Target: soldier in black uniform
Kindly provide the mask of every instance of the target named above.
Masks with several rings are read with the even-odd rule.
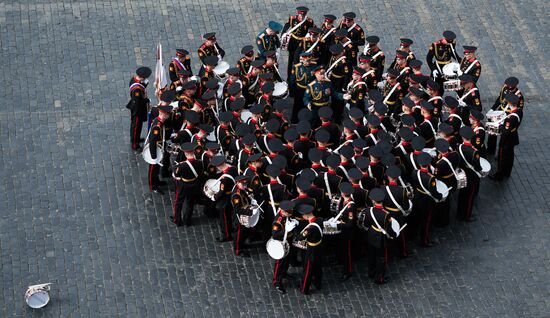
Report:
[[[280,202],[288,198],[287,187],[281,183],[279,177],[281,173],[281,168],[275,164],[269,164],[265,170],[268,176],[268,182],[264,183],[260,190],[261,196],[261,201],[263,201],[262,208],[264,212],[263,216],[264,220],[265,233],[269,235],[269,228],[272,224],[274,217],[277,213]]]
[[[302,204],[296,207],[298,213],[301,214],[308,223],[304,229],[297,235],[297,240],[306,240],[307,248],[303,267],[304,271],[300,289],[301,293],[306,295],[309,294],[310,286],[312,282],[316,289],[319,290],[322,288],[322,267],[323,263],[322,256],[322,245],[321,245],[323,236],[322,229],[322,219],[316,217],[312,214],[314,206]]]
[[[423,136],[426,142],[426,147],[432,148],[437,134],[438,121],[436,117],[432,117],[433,105],[422,99],[421,104],[421,113],[424,117],[424,121],[419,125],[420,135]]]
[[[185,154],[186,160],[179,163],[176,166],[174,174],[174,178],[176,181],[176,186],[174,204],[174,212],[171,221],[179,227],[184,225],[189,226],[192,224],[192,215],[195,203],[200,193],[200,185],[199,180],[203,173],[203,163],[195,158],[195,151],[196,145],[190,142],[186,142],[180,147]],[[184,210],[182,214],[182,206]]]
[[[353,12],[347,12],[343,14],[342,20],[340,23],[338,29],[345,29],[349,35],[347,37],[351,40],[353,45],[357,47],[365,45],[365,35],[364,31],[361,26],[360,26],[355,22],[356,14]]]
[[[409,64],[411,61],[416,59],[415,54],[411,51],[410,47],[413,43],[413,40],[406,38],[400,38],[400,46],[397,51],[401,51],[405,53],[404,59],[406,60],[406,66],[411,66]],[[397,60],[397,55],[396,57],[392,63],[390,64],[389,68],[396,68]],[[412,74],[412,69],[411,72]]]
[[[457,189],[456,169],[458,168],[460,160],[460,156],[457,152],[450,149],[450,145],[448,141],[444,139],[437,139],[435,143],[435,147],[438,153],[438,155],[434,164],[434,176],[439,180],[446,184],[448,188]],[[446,199],[436,204],[435,210],[437,211],[434,217],[434,224],[443,227],[449,225],[449,217],[450,207],[449,196]]]
[[[505,120],[504,119],[503,128],[498,149],[498,165],[496,173],[490,177],[499,181],[506,177],[510,177],[514,161],[514,148],[519,144],[518,131],[523,115],[523,111],[518,108],[519,99],[517,95],[513,93],[507,93],[506,98],[508,105],[509,111]]]
[[[467,74],[465,74],[458,77],[464,89],[464,94],[459,95],[459,104],[461,107],[461,112],[462,123],[469,124],[468,118],[471,109],[475,109],[482,112],[482,106],[479,91],[477,87],[475,86],[474,77]]]
[[[192,76],[193,74],[191,67],[189,52],[184,49],[176,49],[176,55],[169,64],[168,71],[169,69],[169,76],[171,81],[174,82],[178,80],[178,72],[185,70],[189,71],[190,75],[188,76]]]
[[[468,74],[474,77],[474,83],[477,83],[481,73],[481,66],[480,62],[476,59],[475,53],[478,47],[472,46],[463,46],[464,50],[464,56],[460,63],[460,69],[463,74]]]
[[[203,65],[199,73],[199,75],[206,64],[206,59],[211,56],[215,56],[219,60],[223,59],[225,55],[225,51],[221,47],[217,41],[215,32],[210,32],[212,33],[207,33],[203,35],[205,42],[199,47],[198,51],[198,55]]]
[[[240,58],[236,65],[236,67],[240,69],[241,76],[246,76],[250,73],[252,69],[251,62],[255,60],[254,49],[252,45],[246,45],[241,49],[241,53],[244,56]]]
[[[518,101],[517,105],[518,109],[523,111],[525,101],[523,94],[518,87],[519,80],[515,77],[510,77],[505,80],[504,84],[500,90],[499,95],[491,108],[492,110],[505,111],[508,104],[505,97],[510,93],[514,94],[518,97]],[[489,135],[487,142],[487,153],[493,155],[495,154],[497,139],[497,135]]]
[[[350,183],[346,182],[342,182],[339,187],[342,196],[342,200],[338,207],[338,213],[342,212],[340,218],[337,220],[332,219],[328,221],[336,224],[341,233],[338,238],[340,244],[339,253],[337,253],[343,266],[343,271],[340,280],[345,281],[351,277],[353,272],[352,251],[352,241],[355,233],[356,217],[356,212],[357,208],[354,202],[353,193],[354,193],[354,189]]]
[[[347,84],[351,77],[351,72],[350,67],[343,53],[344,47],[340,44],[334,44],[329,48],[332,54],[327,71],[331,84],[333,97],[331,107],[333,109],[334,119],[337,123],[341,122],[343,114],[344,106],[343,94]]]
[[[485,116],[479,111],[473,109],[470,113],[469,122],[470,120],[470,125],[474,131],[474,136],[472,139],[472,144],[475,149],[479,152],[481,157],[486,158],[487,156],[487,151],[485,146],[486,132],[482,122]]]
[[[382,75],[384,71],[385,57],[384,53],[380,49],[378,46],[380,39],[378,36],[373,35],[366,38],[366,42],[369,44],[364,49],[363,54],[371,58],[371,66],[375,71],[377,81],[380,82],[382,79]]]
[[[302,53],[311,53],[311,58],[312,64],[317,64],[321,56],[322,43],[321,42],[320,34],[322,30],[316,27],[311,27],[308,32],[308,36],[304,37],[300,43],[296,51],[294,56],[293,65],[300,62],[300,58]]]
[[[458,108],[459,104],[458,100],[451,96],[446,96],[444,100],[445,100],[445,109],[449,115],[444,121],[446,123],[452,126],[453,130],[453,135],[458,137],[460,128],[465,125],[464,124]]]
[[[331,200],[335,197],[339,195],[339,186],[343,178],[337,175],[336,171],[341,161],[338,155],[333,154],[326,159],[326,163],[328,170],[319,174],[318,175],[314,182],[317,187],[324,189],[327,195],[327,200]],[[323,211],[324,215],[331,213],[330,211]]]
[[[288,21],[285,24],[282,31],[282,37],[284,37],[286,33],[293,29],[288,39],[288,43],[287,50],[288,48],[289,57],[287,67],[287,74],[291,75],[295,53],[299,45],[302,40],[306,35],[309,29],[315,26],[314,21],[307,16],[308,8],[303,6],[301,6],[296,8],[297,14],[289,17]]]
[[[479,171],[481,171],[480,160],[480,154],[472,145],[471,141],[474,135],[473,128],[465,126],[460,129],[460,134],[463,140],[462,144],[458,146],[458,152],[461,158],[460,167],[466,172],[467,178],[467,186],[459,190],[458,197],[457,216],[459,220],[468,222],[476,220],[472,217],[472,213],[474,201],[477,194],[480,181],[480,175]]]
[[[339,144],[340,133],[339,126],[334,122],[333,117],[334,111],[329,107],[320,107],[318,116],[319,115],[321,122],[321,127],[316,128],[316,132],[315,137],[318,143],[324,143],[326,147],[331,148],[336,148]],[[317,136],[317,132],[324,131],[328,132],[328,138],[324,138],[323,132],[320,136]]]
[[[158,117],[153,120],[150,130],[148,140],[145,141],[149,144],[149,148],[151,159],[157,159],[157,147],[161,147],[164,151],[162,162],[159,164],[149,164],[149,170],[148,174],[149,180],[149,190],[155,193],[164,194],[162,190],[159,187],[166,184],[166,182],[159,179],[160,166],[166,164],[167,160],[169,163],[169,157],[164,146],[165,138],[165,122],[169,117],[172,110],[172,106],[158,106],[159,113]]]
[[[335,37],[334,44],[340,44],[343,48],[343,53],[346,58],[346,63],[350,68],[357,65],[358,48],[352,44],[352,40],[348,38],[348,32],[344,29],[338,29],[334,34]]]
[[[248,251],[244,250],[244,244],[250,233],[250,229],[241,224],[239,218],[241,216],[252,216],[253,213],[252,208],[252,202],[253,198],[247,186],[251,178],[251,177],[244,175],[240,175],[235,178],[236,185],[231,194],[231,203],[233,210],[233,215],[236,219],[235,223],[234,242],[234,252],[236,256],[249,257],[250,255]]]
[[[221,174],[220,179],[221,183],[219,192],[215,196],[216,208],[218,212],[220,224],[221,236],[217,238],[218,242],[227,242],[232,240],[231,236],[232,228],[232,213],[230,196],[233,188],[235,185],[235,178],[237,175],[237,169],[234,167],[226,163],[226,157],[219,155],[212,158],[211,163],[217,170]]]
[[[426,59],[428,65],[431,71],[432,77],[440,86],[439,96],[442,96],[444,92],[444,88],[443,83],[445,80],[443,76],[443,67],[452,62],[453,58],[457,63],[461,60],[456,51],[456,34],[451,31],[443,31],[443,38],[437,41],[432,43],[427,54]]]
[[[146,89],[148,82],[147,78],[151,75],[152,72],[150,68],[146,67],[141,67],[136,70],[136,75],[129,81],[130,100],[126,106],[126,108],[130,110],[131,114],[130,141],[132,149],[139,152],[142,149],[139,145],[141,132],[143,123],[147,120],[147,106],[149,102],[147,95]]]
[[[361,77],[363,81],[364,81],[368,88],[369,93],[372,92],[377,91],[378,86],[378,81],[376,77],[375,69],[371,66],[372,58],[361,53],[358,58],[358,66],[362,68],[365,72]]]
[[[430,247],[434,245],[430,241],[430,232],[432,215],[435,203],[442,199],[442,194],[437,191],[436,186],[436,180],[429,171],[428,168],[432,159],[427,153],[422,152],[415,158],[420,169],[414,171],[411,179],[411,183],[414,189],[413,209],[410,220],[412,229],[409,228],[409,233],[411,229],[416,232],[417,228],[420,228],[420,235],[421,233],[420,244],[421,247]]]
[[[394,237],[395,233],[391,229],[390,225],[391,221],[391,216],[383,207],[383,203],[385,196],[384,190],[378,188],[374,188],[369,192],[369,197],[373,203],[373,207],[364,209],[361,213],[365,216],[360,220],[359,227],[366,231],[366,239],[368,246],[368,276],[377,284],[386,284],[385,272],[387,264],[387,242],[390,237]]]
[[[401,109],[401,105],[405,92],[402,90],[401,85],[397,80],[399,73],[397,70],[391,69],[387,73],[387,78],[383,90],[384,102],[388,107],[390,113],[394,113]]]
[[[291,222],[290,219],[292,216],[295,205],[292,201],[285,200],[280,202],[280,207],[271,228],[272,238],[276,240],[282,241],[284,237],[285,232],[288,232],[286,239],[287,244],[289,245],[289,251],[287,255],[281,259],[277,260],[276,259],[273,277],[272,284],[279,293],[286,294],[286,290],[283,283],[283,279],[287,276],[288,269],[290,264],[290,260],[295,257],[296,249],[291,244],[295,234],[292,230],[296,227],[295,222]]]
[[[353,108],[357,108],[364,112],[365,112],[365,99],[368,89],[366,83],[362,79],[363,74],[364,76],[365,70],[357,66],[354,66],[352,74],[351,81],[347,84],[344,99],[347,100],[350,109]]]
[[[329,51],[329,47],[334,43],[334,34],[337,29],[336,25],[333,24],[336,19],[335,15],[327,14],[323,17],[325,19],[320,28],[321,30],[321,57],[318,61],[318,65],[326,65],[330,59],[331,55]]]
[[[383,208],[388,211],[391,217],[395,219],[401,224],[407,223],[407,217],[412,209],[411,193],[408,192],[404,187],[399,184],[399,179],[402,172],[398,166],[392,165],[387,168],[386,173],[388,179],[384,188],[385,192],[385,196],[383,202]],[[403,258],[410,256],[407,245],[406,229],[400,232],[399,239],[394,243],[397,245],[398,255]]]
[[[426,89],[428,93],[428,100],[426,100],[434,106],[433,115],[439,119],[440,120],[442,119],[441,118],[444,101],[443,97],[439,95],[439,91],[440,87],[438,83],[431,79],[429,79],[426,84]]]

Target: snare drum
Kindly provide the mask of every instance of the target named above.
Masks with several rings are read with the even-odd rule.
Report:
[[[486,125],[486,131],[488,135],[492,135],[497,136],[501,134],[502,132],[502,128],[503,126],[498,122],[487,122]]]
[[[276,260],[279,260],[283,258],[287,255],[288,255],[290,246],[288,242],[286,241],[280,241],[272,238],[267,242],[266,247],[266,249],[270,257],[271,257]]]
[[[224,78],[226,75],[227,70],[231,67],[230,66],[228,62],[221,60],[219,60],[217,65],[213,70],[216,75],[221,78]]]
[[[279,99],[283,99],[287,98],[289,94],[288,85],[286,82],[278,82],[274,84],[273,97]]]
[[[460,81],[461,80],[448,80],[443,83],[445,92],[446,91],[457,91],[462,89],[462,87]]]
[[[467,185],[467,178],[466,174],[464,170],[460,168],[458,168],[454,171],[456,172],[457,182],[457,189],[461,189],[466,187]]]
[[[300,249],[305,250],[307,249],[307,242],[304,238],[304,240],[294,240],[292,243],[293,246]]]
[[[335,227],[331,227],[326,220],[324,223],[323,221],[323,234],[326,235],[334,235],[342,233],[340,232],[342,231],[337,229],[339,228]]]
[[[486,114],[487,122],[487,124],[492,123],[499,123],[505,119],[506,117],[506,112],[502,111],[489,110]]]
[[[436,186],[437,190],[442,196],[442,197],[441,201],[445,200],[448,197],[449,193],[449,189],[447,185],[441,181],[440,180],[436,180]]]
[[[480,173],[481,175],[481,177],[486,177],[488,176],[491,169],[491,165],[488,160],[487,160],[484,158],[480,158],[480,164],[482,169]]]
[[[30,286],[27,290],[24,297],[26,302],[28,306],[34,309],[42,308],[47,305],[50,299],[49,293],[50,289],[50,283],[45,284]]]
[[[458,79],[459,76],[462,75],[462,71],[460,69],[460,64],[456,62],[455,62],[447,64],[442,68],[443,76],[446,80],[454,80]]]

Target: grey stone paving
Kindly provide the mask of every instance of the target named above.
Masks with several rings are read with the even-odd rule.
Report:
[[[549,167],[547,163],[550,115],[545,98],[549,81],[548,4],[544,1],[317,1],[307,3],[316,22],[326,13],[340,14],[354,9],[368,34],[382,35],[381,47],[392,57],[400,35],[414,38],[413,50],[423,59],[427,47],[446,27],[457,32],[459,43],[477,45],[483,68],[480,87],[484,103],[492,102],[502,81],[509,75],[517,75],[528,100],[512,179],[500,184],[484,179],[475,211],[479,221],[469,224],[454,223],[448,228],[436,231],[440,244],[403,261],[392,262],[390,269],[391,283],[381,287],[373,285],[366,277],[364,259],[355,265],[357,274],[344,284],[338,281],[339,268],[327,268],[325,288],[306,298],[290,286],[288,295],[280,296],[270,288],[273,262],[257,248],[250,260],[235,259],[228,246],[213,242],[216,231],[215,223],[198,213],[193,228],[177,229],[168,223],[172,195],[150,197],[147,193],[146,164],[128,148],[127,82],[137,64],[153,65],[156,41],[161,37],[167,60],[177,46],[189,48],[197,65],[196,51],[202,33],[214,30],[233,64],[242,46],[251,43],[269,19],[285,20],[300,3],[283,1],[100,1],[38,1],[0,1],[0,65],[4,82],[0,91],[0,151],[2,163],[0,190],[0,317],[184,317],[270,316],[353,317],[360,316],[419,317],[549,317],[550,300]],[[23,294],[27,285],[41,282],[53,282],[52,301],[44,310],[32,311],[24,305]]]

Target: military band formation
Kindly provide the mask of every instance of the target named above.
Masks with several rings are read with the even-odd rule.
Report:
[[[413,51],[414,40],[402,37],[389,66],[377,35],[365,35],[353,12],[344,13],[340,21],[328,13],[318,27],[305,7],[299,7],[284,25],[271,21],[257,37],[255,45],[241,48],[242,57],[232,66],[224,60],[225,53],[213,32],[206,34],[198,52],[202,66],[195,77],[188,50],[178,48],[169,65],[170,84],[155,91],[160,103],[152,107],[146,90],[151,69],[141,66],[130,81],[131,147],[149,163],[148,178],[150,192],[162,194],[167,184],[175,184],[171,221],[177,226],[191,226],[196,205],[204,205],[204,214],[219,221],[219,242],[232,242],[235,255],[248,257],[251,242],[265,244],[268,254],[275,259],[272,285],[284,295],[288,280],[294,280],[303,294],[322,287],[323,267],[341,271],[341,280],[348,280],[354,271],[353,260],[367,256],[369,277],[377,284],[385,284],[389,256],[408,257],[411,241],[422,247],[432,247],[432,226],[448,226],[451,210],[455,210],[458,220],[468,222],[475,220],[473,208],[482,177],[488,176],[499,181],[510,177],[525,101],[515,77],[506,78],[493,106],[483,108],[477,83],[482,69],[474,46],[457,47],[456,34],[448,30],[428,48],[425,65]],[[288,51],[286,82],[279,71],[280,51]],[[294,279],[288,272],[290,266],[303,268],[302,279]],[[142,150],[141,130],[144,122],[149,128]],[[496,166],[492,175],[488,159],[496,153]],[[450,208],[452,195],[457,208]]]

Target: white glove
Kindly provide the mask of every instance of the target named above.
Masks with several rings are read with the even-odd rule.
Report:
[[[347,100],[351,99],[351,95],[347,93],[343,95],[343,99],[346,100]]]
[[[466,107],[467,106],[465,102],[461,100],[459,100],[459,106],[462,107]]]
[[[312,110],[311,105],[312,104],[308,103],[307,108],[311,111]]]
[[[172,139],[176,137],[177,137],[178,134],[177,133],[173,133],[170,135],[170,139]]]
[[[439,71],[436,69],[434,69],[432,73],[433,77],[435,78],[439,77]]]
[[[291,221],[290,221],[286,223],[286,226],[285,231],[288,232],[292,231],[296,226],[296,223],[295,223]]]
[[[198,76],[195,75],[191,77],[190,80],[193,80],[198,82],[200,79]]]
[[[143,82],[144,85],[147,85],[149,82],[148,78],[147,80],[146,78]]]
[[[182,86],[178,86],[176,89],[176,92],[178,92],[182,91],[183,87],[182,89]]]
[[[329,218],[329,223],[331,227],[336,228],[337,226],[337,221],[334,217],[330,219]]]
[[[258,205],[256,199],[252,199],[251,201],[251,205],[256,206]]]

